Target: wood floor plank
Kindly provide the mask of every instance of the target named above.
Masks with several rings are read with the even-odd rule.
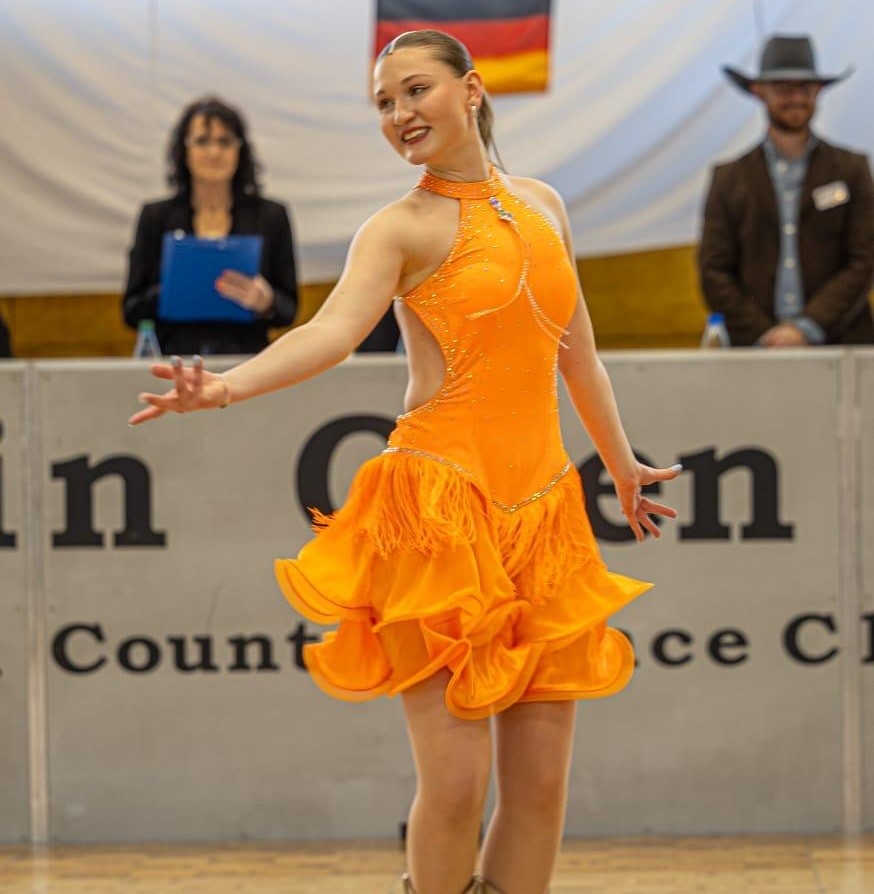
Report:
[[[108,846],[0,847],[0,894],[400,894],[398,877],[403,868],[403,855],[395,842],[368,842],[362,843],[248,844]],[[566,841],[559,859],[552,894],[874,894],[874,836],[742,836],[711,838],[662,838]]]

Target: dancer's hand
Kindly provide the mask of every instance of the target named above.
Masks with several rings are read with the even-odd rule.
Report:
[[[151,373],[159,379],[172,380],[175,386],[169,391],[162,395],[145,392],[139,395],[140,402],[151,405],[131,416],[127,422],[131,425],[137,425],[157,418],[168,412],[185,413],[205,409],[225,407],[230,403],[231,397],[230,387],[222,375],[208,372],[203,369],[203,359],[195,356],[191,367],[186,367],[180,357],[173,357],[170,364],[156,364],[151,366]]]
[[[661,532],[652,515],[676,518],[677,512],[672,507],[652,501],[642,494],[641,488],[652,483],[671,480],[677,477],[682,470],[682,466],[678,464],[666,469],[656,469],[637,462],[637,480],[615,484],[615,489],[620,501],[623,513],[637,541],[641,542],[648,532],[655,538],[661,537]]]

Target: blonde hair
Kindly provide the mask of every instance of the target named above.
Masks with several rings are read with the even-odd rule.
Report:
[[[397,36],[386,45],[377,56],[376,62],[398,49],[419,47],[432,50],[435,58],[448,66],[459,78],[475,68],[470,54],[465,45],[452,36],[439,30],[425,29],[405,32]],[[482,99],[477,111],[477,123],[480,136],[487,150],[500,163],[500,158],[494,138],[494,112],[487,92],[483,90]]]

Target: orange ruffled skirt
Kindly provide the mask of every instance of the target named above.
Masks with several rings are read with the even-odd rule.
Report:
[[[606,626],[606,618],[652,586],[606,570],[585,512],[580,479],[573,466],[547,494],[510,513],[495,508],[472,478],[431,459],[397,453],[379,455],[358,469],[345,505],[330,517],[316,516],[317,536],[303,547],[296,559],[277,560],[275,570],[281,589],[292,606],[311,621],[339,628],[304,649],[304,660],[315,682],[327,693],[351,702],[398,694],[446,667],[451,673],[445,695],[448,711],[463,719],[485,718],[519,702],[605,697],[623,689],[633,673],[634,653],[625,635]]]

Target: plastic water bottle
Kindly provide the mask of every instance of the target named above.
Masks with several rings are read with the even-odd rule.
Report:
[[[700,343],[700,348],[725,348],[730,347],[731,342],[725,324],[724,314],[715,312],[709,314],[703,334]]]
[[[136,341],[132,357],[141,359],[148,358],[161,358],[161,349],[155,331],[154,321],[150,320],[141,320],[138,325]]]

